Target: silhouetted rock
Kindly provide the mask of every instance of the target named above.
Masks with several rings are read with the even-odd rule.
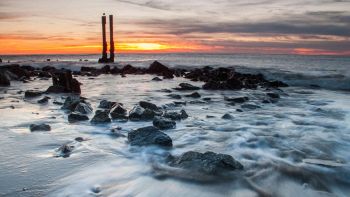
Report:
[[[288,87],[288,84],[285,83],[281,81],[271,81],[273,82],[268,82],[268,86],[276,88],[281,87]]]
[[[0,70],[0,86],[10,86],[10,80],[8,76],[4,70]]]
[[[170,166],[186,169],[195,172],[203,173],[211,175],[219,175],[224,174],[231,171],[238,170],[243,170],[243,165],[236,161],[232,156],[224,154],[217,154],[213,152],[200,153],[198,152],[190,151],[185,153],[178,157],[169,156],[168,160]]]
[[[168,79],[173,78],[174,71],[165,66],[157,61],[156,61],[152,63],[148,69],[148,73],[153,74],[155,74],[163,76]]]
[[[71,71],[65,70],[60,70],[58,71],[52,72],[52,74],[53,86],[50,86],[47,91],[47,92],[52,93],[76,93],[80,94],[81,93],[80,84],[76,79],[72,77],[72,75]]]
[[[159,129],[164,130],[168,129],[172,129],[176,127],[176,122],[170,119],[169,119],[162,117],[155,117],[153,121],[153,126],[157,127]]]
[[[76,113],[72,113],[68,115],[68,121],[71,123],[82,121],[86,121],[90,119],[85,115],[83,115]]]
[[[31,132],[42,131],[50,131],[51,129],[51,127],[49,125],[45,124],[31,124],[30,126],[30,130]]]
[[[102,100],[99,105],[98,108],[110,110],[117,105],[117,102],[113,102],[105,100]]]
[[[95,115],[91,121],[91,123],[96,124],[110,123],[111,121],[110,117],[109,116],[109,111],[96,110]]]
[[[138,105],[136,105],[129,113],[129,119],[133,121],[140,121],[153,120],[153,118],[158,114],[153,110],[149,109],[145,109]]]
[[[130,74],[137,74],[139,71],[139,69],[134,67],[133,66],[128,64],[129,65],[124,66],[121,71],[121,72],[123,75]]]
[[[42,91],[32,90],[27,90],[29,91],[25,91],[25,98],[32,98],[41,96],[43,93]]]
[[[68,144],[64,144],[57,149],[58,155],[58,156],[66,158],[67,157],[69,157],[72,152],[74,148],[74,146],[67,143]]]
[[[128,133],[128,139],[129,143],[133,146],[141,146],[156,145],[166,147],[172,147],[172,139],[166,134],[158,130],[156,127],[151,126],[149,127],[139,128],[139,129],[132,131]]]
[[[187,83],[180,83],[178,88],[174,88],[177,90],[181,91],[194,90],[199,90],[200,88]]]
[[[197,92],[195,92],[189,95],[186,95],[186,97],[196,98],[200,98],[202,96]]]
[[[117,105],[113,110],[112,108],[112,112],[110,114],[113,120],[114,119],[128,119],[127,112],[128,111],[121,106],[122,105]]]

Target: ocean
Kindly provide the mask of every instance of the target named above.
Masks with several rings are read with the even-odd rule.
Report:
[[[70,124],[67,120],[68,113],[55,103],[64,102],[67,95],[61,94],[50,94],[49,104],[38,104],[37,100],[42,97],[32,99],[24,98],[23,92],[27,90],[46,90],[52,81],[36,79],[27,83],[12,80],[11,87],[1,87],[0,112],[0,196],[175,196],[279,196],[289,197],[294,196],[349,196],[350,188],[350,57],[323,56],[273,55],[186,54],[117,54],[117,61],[110,66],[122,66],[128,64],[138,67],[148,67],[155,59],[170,67],[194,68],[207,66],[218,67],[234,67],[237,71],[247,73],[261,73],[268,79],[285,81],[289,87],[274,90],[256,89],[258,90],[222,91],[198,90],[201,97],[196,99],[185,96],[189,93],[176,92],[174,88],[184,81],[200,87],[204,82],[193,82],[183,78],[178,78],[156,82],[151,75],[128,75],[124,77],[117,75],[100,75],[95,77],[77,76],[78,81],[82,83],[82,94],[96,111],[101,100],[105,99],[121,103],[129,111],[140,101],[149,101],[168,111],[186,110],[190,118],[176,122],[176,128],[164,131],[173,141],[173,149],[166,149],[155,147],[131,147],[126,136],[131,130],[152,125],[152,122],[114,121],[110,124],[94,125],[88,121]],[[211,177],[210,181],[206,181],[208,177],[172,169],[164,166],[164,158],[168,155],[179,155],[188,151],[197,151],[202,153],[209,151],[231,155],[244,166],[243,170],[234,172],[226,177]],[[12,63],[37,67],[49,66],[79,70],[81,66],[102,67],[97,61],[99,55],[37,55],[33,56],[1,56],[3,62],[0,66]],[[255,109],[244,108],[242,104],[231,105],[225,101],[226,97],[244,97],[250,98],[246,103],[260,107]],[[29,124],[48,123],[52,128],[50,132],[30,132]],[[59,157],[58,150],[63,143],[73,147],[72,154],[68,158]],[[263,103],[267,91],[272,91],[280,95],[277,103]],[[183,105],[175,105],[174,100],[165,93],[164,88],[182,96]],[[224,114],[230,114],[232,119],[222,119]],[[82,142],[76,141],[77,136],[88,140]],[[119,130],[118,135],[110,131],[115,127]],[[88,118],[93,118],[94,112]]]

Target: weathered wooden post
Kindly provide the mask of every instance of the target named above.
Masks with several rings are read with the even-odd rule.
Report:
[[[110,62],[114,62],[115,55],[114,53],[115,49],[114,42],[114,35],[113,37],[114,32],[112,31],[114,31],[113,22],[113,15],[109,15],[110,29],[110,60],[109,58]]]

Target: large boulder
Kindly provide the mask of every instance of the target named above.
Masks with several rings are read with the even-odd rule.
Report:
[[[175,167],[182,168],[193,172],[197,172],[212,175],[219,175],[224,174],[231,171],[238,170],[242,170],[244,166],[237,161],[231,156],[224,154],[219,154],[212,152],[198,153],[200,152],[189,151],[177,157],[171,156],[168,159],[170,166]]]
[[[109,111],[105,110],[106,111],[100,110],[98,110],[95,112],[95,116],[92,118],[91,123],[96,124],[110,123],[111,121],[111,120],[109,116]]]
[[[172,147],[172,139],[166,134],[160,131],[156,128],[152,126],[149,127],[139,128],[128,133],[128,139],[129,143],[133,146],[141,146],[156,145],[166,147]]]
[[[157,127],[159,129],[164,130],[168,129],[172,129],[176,127],[176,122],[170,119],[169,119],[162,117],[158,117],[158,116],[154,118],[153,122],[153,126]]]
[[[52,72],[52,77],[53,85],[48,88],[47,92],[52,93],[76,93],[80,94],[81,93],[80,84],[77,79],[73,78],[72,76],[72,72],[68,70],[58,70],[54,72]]]

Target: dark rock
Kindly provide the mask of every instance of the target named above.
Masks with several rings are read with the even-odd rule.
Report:
[[[185,153],[178,157],[171,156],[168,158],[170,166],[181,168],[196,172],[203,173],[211,175],[219,175],[224,174],[231,171],[238,170],[242,170],[244,166],[237,161],[231,156],[224,154],[217,154],[213,152],[200,153],[191,151]]]
[[[148,102],[144,101],[140,101],[139,104],[142,108],[147,109],[149,109],[155,111],[159,110],[159,109],[155,104]]]
[[[50,131],[51,129],[51,127],[49,125],[45,124],[31,124],[30,126],[30,130],[31,132],[42,131]]]
[[[45,97],[37,101],[39,104],[44,104],[48,103],[49,99],[52,99],[49,97],[45,96]]]
[[[161,81],[163,80],[158,77],[156,77],[151,80],[153,81]]]
[[[165,66],[157,61],[156,61],[152,63],[148,69],[148,73],[153,74],[155,74],[160,75],[165,77],[163,78],[169,79],[173,78],[174,72],[174,71]]]
[[[113,102],[105,100],[102,100],[99,105],[98,108],[109,110],[110,110],[117,105],[117,102]]]
[[[9,72],[8,75],[11,75],[13,80],[14,79],[17,80],[29,78],[30,76],[30,72],[24,69],[17,64],[11,64],[13,65],[9,65],[1,66],[0,68],[2,71],[6,71],[5,70]]]
[[[243,110],[241,109],[236,109],[237,112],[243,112]]]
[[[81,114],[88,114],[92,113],[93,109],[89,103],[81,102],[79,102],[74,109],[74,112],[77,112]]]
[[[86,121],[90,119],[85,115],[82,115],[77,113],[72,113],[68,115],[68,121],[71,123],[83,121]]]
[[[40,70],[47,72],[54,71],[57,69],[55,67],[49,66],[45,66]]]
[[[174,99],[181,99],[182,98],[181,95],[175,94],[170,94],[168,95],[167,96]]]
[[[222,118],[223,119],[230,120],[235,118],[231,115],[227,113],[228,114],[223,115]]]
[[[30,90],[29,90],[25,92],[25,98],[29,98],[38,97],[42,95],[44,93],[42,91]]]
[[[58,70],[54,72],[52,72],[52,76],[53,86],[49,87],[47,91],[47,92],[52,93],[76,93],[80,94],[81,93],[80,84],[76,79],[72,77],[72,75],[71,71],[65,70]]]
[[[186,95],[186,97],[196,98],[200,98],[202,96],[197,92],[195,92],[189,95]]]
[[[170,93],[172,93],[172,91],[168,89],[162,89],[160,90],[159,91],[159,92]]]
[[[254,110],[262,107],[256,105],[250,104],[245,104],[240,106],[242,107],[240,108],[247,109]]]
[[[163,114],[164,117],[172,120],[176,120],[187,119],[188,117],[188,115],[185,110],[181,110],[180,112],[165,112],[164,116]]]
[[[158,130],[156,127],[151,126],[149,127],[139,128],[139,129],[132,131],[128,133],[128,140],[132,146],[141,146],[156,145],[166,147],[172,147],[172,139],[166,134]]]
[[[74,141],[81,142],[85,141],[87,140],[82,137],[78,137],[74,139],[76,140]]]
[[[66,110],[74,111],[79,103],[81,102],[81,100],[80,96],[75,95],[73,96],[69,96],[66,98],[64,103],[61,109]]]
[[[123,75],[130,74],[135,74],[139,72],[139,69],[132,66],[128,64],[129,65],[124,66],[121,71],[121,72]]]
[[[268,96],[271,98],[275,99],[279,99],[280,97],[280,95],[276,93],[267,93],[267,97]]]
[[[243,84],[242,81],[234,77],[231,78],[226,81],[228,89],[235,90],[239,90],[243,88]]]
[[[181,91],[194,90],[199,90],[200,88],[187,83],[180,83],[178,88],[174,88],[177,90]]]
[[[53,101],[53,104],[58,105],[63,105],[63,103],[58,101]]]
[[[211,101],[213,99],[206,97],[208,98],[203,98],[204,101]]]
[[[5,71],[1,71],[0,69],[0,86],[10,86],[10,80],[8,76]]]
[[[69,144],[66,144],[62,145],[62,146],[58,148],[57,152],[59,152],[59,156],[63,157],[67,158],[65,157],[69,157],[72,152],[74,148],[74,146]]]
[[[109,74],[111,71],[111,69],[109,65],[106,65],[100,69],[100,72],[104,74]]]
[[[141,107],[138,105],[134,107],[129,113],[129,119],[135,121],[141,120],[142,118],[142,116],[145,110]]]
[[[232,98],[225,97],[224,99],[227,101],[233,102],[236,103],[243,103],[249,101],[249,98],[248,97],[244,97]]]
[[[95,115],[91,121],[91,123],[96,124],[110,123],[111,121],[110,117],[109,116],[109,111],[96,110]]]
[[[112,111],[110,114],[113,120],[114,119],[128,119],[127,112],[128,111],[121,106],[122,105],[117,105]]]
[[[153,121],[153,125],[159,129],[164,130],[168,129],[172,129],[176,127],[176,122],[170,119],[169,119],[162,117],[155,117]]]
[[[288,87],[288,84],[285,83],[281,81],[271,81],[273,82],[268,82],[268,86],[276,88],[281,87]]]

